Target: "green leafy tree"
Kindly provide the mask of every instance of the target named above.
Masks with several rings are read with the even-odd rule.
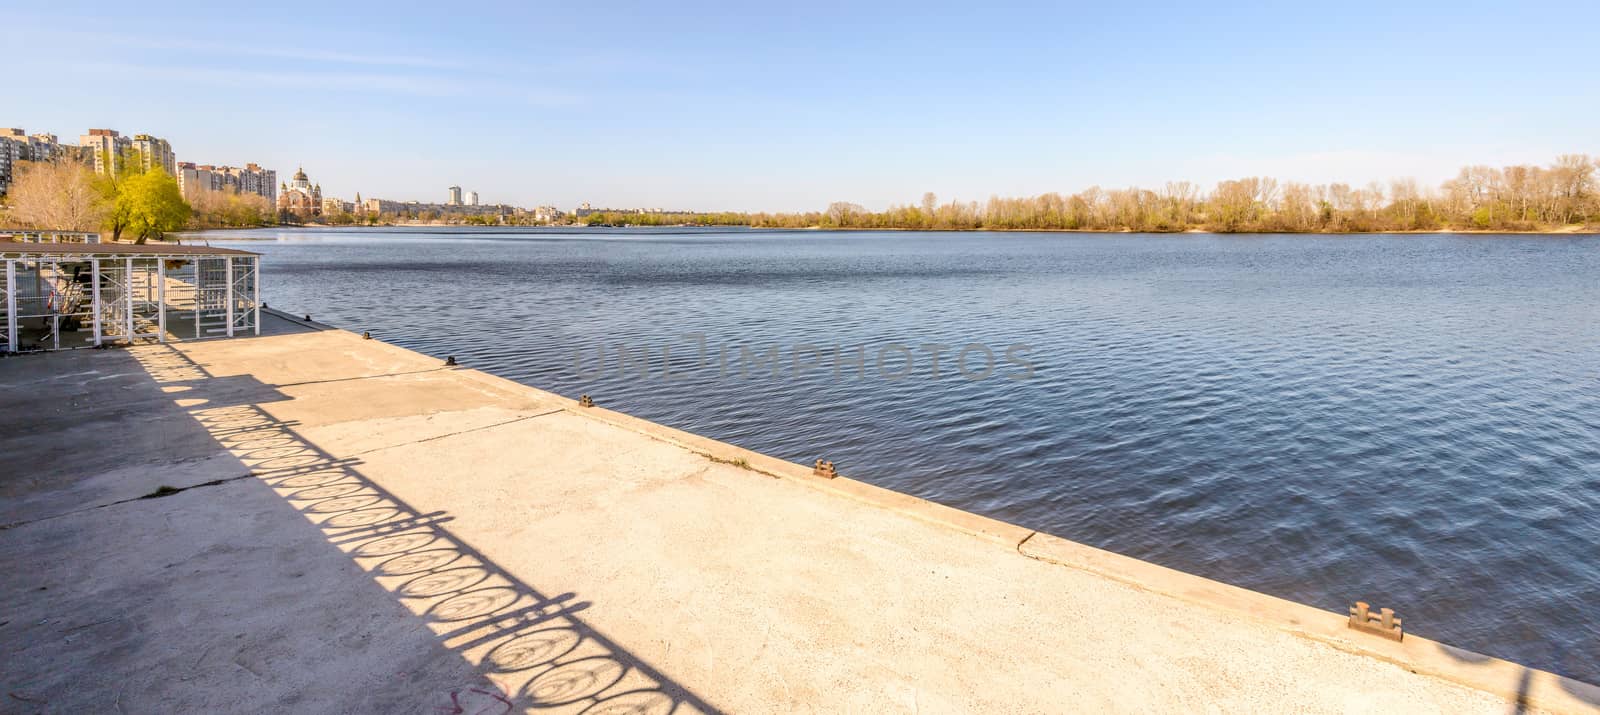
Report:
[[[120,241],[125,231],[137,235],[136,243],[142,244],[153,238],[159,240],[165,232],[183,228],[192,217],[192,209],[184,199],[175,179],[159,167],[146,168],[143,156],[137,151],[127,150],[114,162],[101,162],[114,165],[114,171],[97,177],[94,183],[98,208],[103,212],[105,229],[111,232],[113,241]]]
[[[119,241],[123,232],[129,226],[129,217],[119,199],[123,186],[128,180],[142,172],[142,160],[139,154],[133,151],[124,151],[117,160],[102,158],[99,163],[115,167],[108,173],[96,175],[93,183],[94,191],[97,196],[96,207],[103,217],[103,228],[111,233],[113,242]]]
[[[150,239],[160,240],[165,232],[182,229],[191,217],[191,208],[184,199],[176,181],[162,169],[154,168],[149,171],[133,174],[120,181],[114,204],[114,212],[123,223],[115,232],[118,237],[124,230],[136,234],[136,243],[143,244]]]

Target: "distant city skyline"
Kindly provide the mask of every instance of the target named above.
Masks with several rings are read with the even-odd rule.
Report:
[[[1536,1],[1516,9],[1431,2],[1264,8],[1209,4],[764,7],[727,5],[537,8],[491,2],[472,13],[411,13],[368,1],[296,11],[290,6],[156,5],[107,23],[99,3],[65,1],[6,11],[10,66],[4,124],[70,136],[86,127],[126,127],[173,140],[181,159],[315,170],[330,193],[437,202],[443,185],[472,186],[486,203],[690,207],[703,210],[809,211],[842,199],[873,208],[916,202],[924,192],[967,200],[1192,180],[1208,188],[1218,180],[1265,174],[1290,181],[1364,183],[1409,177],[1433,187],[1467,164],[1543,163],[1564,152],[1600,153],[1591,48],[1600,44],[1600,5]]]
[[[55,159],[70,159],[87,164],[98,173],[110,175],[117,172],[125,156],[135,156],[146,170],[160,168],[174,178],[184,196],[191,199],[200,191],[218,191],[257,194],[279,209],[309,215],[324,211],[324,201],[353,207],[363,204],[358,190],[356,202],[346,202],[335,197],[323,198],[320,184],[313,185],[305,175],[303,165],[297,169],[293,185],[286,181],[281,186],[286,203],[278,200],[280,195],[275,171],[251,162],[242,167],[207,164],[187,159],[180,161],[169,140],[148,134],[128,134],[114,128],[90,128],[79,135],[77,144],[60,140],[60,135],[47,131],[31,132],[25,127],[0,127],[0,196],[8,188],[17,161],[49,161]],[[484,207],[477,190],[464,191],[458,186],[450,186],[445,206]],[[382,203],[398,205],[407,203],[432,204],[428,202],[383,199]]]

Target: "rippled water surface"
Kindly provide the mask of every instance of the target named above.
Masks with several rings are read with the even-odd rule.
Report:
[[[1600,683],[1600,237],[1281,236],[850,233],[663,230],[382,229],[227,233],[271,240],[211,241],[265,254],[264,297],[270,304],[569,396],[588,392],[606,406],[798,462],[830,457],[846,475],[1158,563],[1340,612],[1356,598],[1397,608],[1413,633]],[[964,376],[956,351],[979,343],[996,356],[991,375],[982,348],[967,349]],[[947,344],[935,378],[928,344]],[[632,355],[627,374],[618,370],[619,345]]]

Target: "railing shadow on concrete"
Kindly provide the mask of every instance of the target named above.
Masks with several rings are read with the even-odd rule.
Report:
[[[450,533],[447,514],[421,512],[361,474],[359,459],[337,459],[294,433],[294,423],[278,420],[256,405],[225,398],[211,405],[206,385],[215,379],[175,348],[150,346],[131,351],[157,384],[185,388],[172,395],[189,403],[188,413],[218,442],[323,533],[328,542],[345,553],[398,601],[425,621],[441,645],[467,659],[484,679],[499,686],[500,693],[474,687],[454,691],[440,713],[497,713],[559,707],[588,713],[714,713],[718,710],[586,623],[578,615],[592,605],[570,592],[548,593],[526,583]]]
[[[1514,672],[1510,715],[1522,715],[1540,709],[1534,701],[1534,686],[1535,670],[1523,665],[1510,663],[1515,666]],[[1582,703],[1600,708],[1600,688],[1571,678],[1551,678],[1546,674],[1539,674],[1539,677],[1559,682],[1561,689]],[[1445,644],[1438,644],[1438,651],[1457,661],[1475,665],[1496,662],[1492,657]]]

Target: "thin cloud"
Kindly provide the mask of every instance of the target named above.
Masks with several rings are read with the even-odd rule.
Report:
[[[248,86],[274,87],[317,91],[368,92],[439,98],[449,97],[480,96],[491,93],[502,98],[537,106],[561,107],[582,104],[583,97],[548,89],[504,86],[511,83],[491,83],[443,75],[324,71],[256,70],[100,63],[73,63],[68,69],[89,73],[113,72],[150,79],[177,81],[229,87]]]
[[[102,63],[74,63],[71,68],[87,72],[117,72],[153,79],[165,79],[231,86],[250,85],[325,90],[368,90],[427,96],[455,96],[465,93],[447,79],[419,76],[373,73],[262,70],[245,70],[229,68],[208,68]]]
[[[461,70],[469,69],[470,65],[464,62],[407,55],[320,50],[308,48],[280,46],[276,47],[226,43],[178,38],[154,40],[143,37],[91,32],[69,31],[68,36],[87,43],[133,49],[202,53],[218,53],[222,56],[235,56],[239,55],[300,61],[369,66]]]
[[[225,50],[235,54],[307,61],[376,66],[442,69],[468,69],[469,65],[461,62],[431,59],[422,57],[338,52],[298,48],[228,47],[203,43],[181,43],[181,49],[206,52]],[[150,43],[149,48],[161,49],[162,45]],[[172,47],[171,43],[164,47]]]

